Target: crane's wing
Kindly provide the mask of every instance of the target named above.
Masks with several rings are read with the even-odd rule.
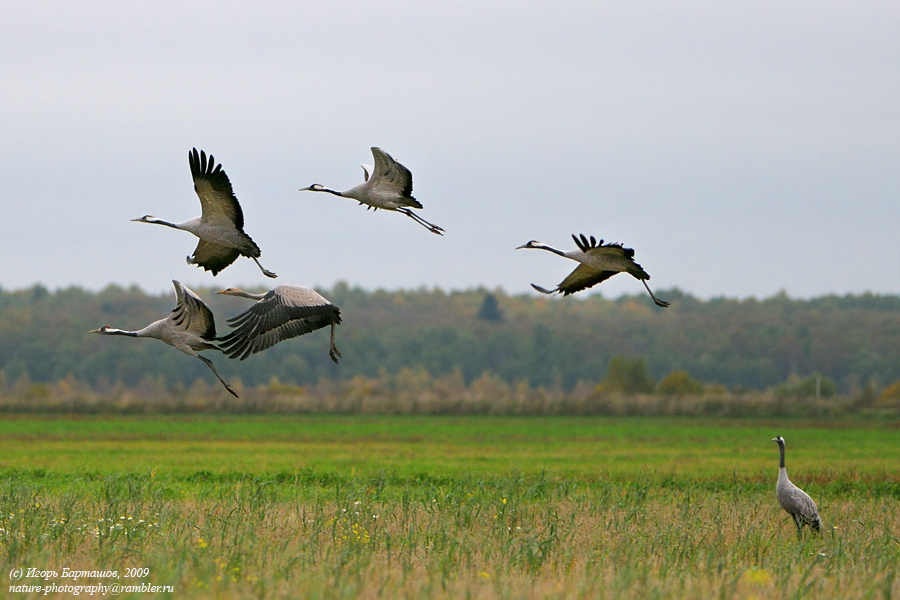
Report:
[[[567,295],[589,288],[606,280],[621,271],[599,271],[585,265],[581,264],[566,277],[557,287],[557,291]]]
[[[214,276],[234,262],[240,255],[240,250],[200,240],[197,245],[190,260],[190,264],[197,264],[203,267],[206,271],[211,271]]]
[[[811,524],[816,523],[820,520],[818,509],[815,503],[807,493],[793,484],[791,487],[785,489],[783,493],[784,498],[779,498],[784,508],[791,514],[799,514],[806,522]]]
[[[173,280],[176,294],[176,306],[168,317],[174,325],[186,331],[194,333],[203,339],[212,341],[216,339],[216,333],[214,317],[211,311],[197,295],[178,281]]]
[[[625,248],[621,243],[612,243],[604,244],[602,239],[599,244],[589,245],[586,248],[585,252],[595,255],[601,255],[611,257],[622,257],[629,260],[633,259],[635,253],[632,248]],[[593,242],[593,237],[591,239]]]
[[[228,177],[222,168],[221,164],[216,164],[213,156],[209,154],[208,161],[205,151],[198,152],[195,147],[189,154],[189,163],[194,184],[194,188],[200,200],[202,209],[202,218],[213,222],[226,220],[233,224],[238,230],[242,230],[244,223],[243,214]]]
[[[627,248],[618,243],[611,243],[603,245],[589,246],[585,252],[598,261],[593,266],[602,270],[608,269],[617,272],[626,272],[640,280],[649,280],[650,276],[640,265],[634,261],[634,250],[631,248]]]
[[[587,252],[591,249],[599,246],[603,246],[604,239],[602,239],[598,242],[594,236],[590,236],[589,240],[584,234],[580,234],[580,239],[573,234],[572,237],[579,249],[583,251],[583,252]]]
[[[255,353],[269,348],[282,341],[308,333],[329,325],[341,323],[339,309],[313,290],[294,286],[279,286],[269,292],[259,301],[246,311],[228,321],[234,328],[230,333],[220,339],[220,347],[231,358],[238,358],[242,360]]]
[[[374,167],[370,165],[365,164],[361,164],[361,166],[364,172],[364,181],[368,181],[371,176],[372,176],[374,169]]]
[[[395,191],[405,197],[411,197],[412,191],[412,176],[410,171],[404,166],[396,161],[387,153],[376,147],[372,147],[371,150],[373,154],[375,162],[374,172],[371,176],[376,185],[385,187]]]

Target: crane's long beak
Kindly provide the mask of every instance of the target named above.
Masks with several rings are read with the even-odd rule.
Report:
[[[102,329],[103,328],[99,328],[97,329],[91,330],[87,333],[101,333]]]

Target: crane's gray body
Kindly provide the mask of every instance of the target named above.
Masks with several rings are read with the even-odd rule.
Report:
[[[367,165],[362,165],[365,176],[365,182],[344,191],[331,190],[319,184],[314,184],[300,191],[326,192],[338,196],[354,199],[368,208],[396,211],[405,214],[434,233],[443,235],[444,229],[425,220],[418,215],[412,212],[411,208],[422,209],[423,205],[412,196],[412,174],[407,168],[378,147],[371,148],[375,163],[374,168]]]
[[[373,146],[372,151],[375,163],[374,168],[367,165],[362,165],[365,175],[365,182],[340,193],[342,196],[354,199],[371,207],[389,210],[396,210],[403,207],[423,208],[422,204],[412,196],[412,174],[408,169],[379,148]]]
[[[517,248],[543,249],[581,263],[555,288],[550,290],[531,284],[537,291],[547,294],[558,292],[567,295],[589,288],[602,282],[619,273],[628,273],[642,282],[653,300],[658,306],[665,307],[670,304],[657,298],[646,283],[650,276],[634,259],[634,250],[615,243],[604,244],[602,238],[598,243],[592,235],[589,239],[581,233],[580,238],[572,235],[579,249],[568,251],[562,251],[532,239],[524,245]]]
[[[188,264],[196,264],[211,272],[214,276],[231,264],[240,256],[251,258],[266,276],[275,278],[275,274],[262,267],[258,259],[261,255],[260,247],[243,231],[244,221],[243,214],[228,177],[220,164],[216,164],[212,155],[207,158],[205,152],[194,149],[189,154],[189,162],[195,190],[201,204],[201,216],[178,223],[173,223],[148,215],[134,221],[163,225],[191,233],[200,239],[192,255],[187,258]]]
[[[210,360],[197,353],[204,350],[221,350],[215,343],[217,338],[213,314],[203,301],[193,292],[178,281],[173,280],[176,296],[176,306],[166,318],[155,321],[140,330],[130,331],[112,328],[106,326],[89,332],[110,335],[119,335],[133,337],[155,338],[168,344],[188,355],[198,358],[206,364],[230,393],[237,397],[236,393],[221,377]]]
[[[240,255],[251,257],[259,257],[261,253],[260,249],[246,233],[233,227],[228,220],[218,215],[214,215],[209,218],[198,217],[179,223],[174,224],[176,228],[192,233],[202,241],[226,248],[237,250]]]
[[[231,358],[245,359],[251,355],[269,348],[282,341],[308,333],[327,326],[331,326],[330,357],[336,363],[341,355],[335,344],[335,326],[341,322],[340,309],[311,288],[291,285],[279,285],[264,294],[253,294],[233,287],[216,293],[253,299],[258,301],[246,311],[228,321],[234,328],[230,333],[220,338],[220,348]]]
[[[815,503],[809,495],[790,481],[785,466],[785,443],[783,437],[779,436],[773,439],[780,447],[780,464],[778,478],[776,486],[776,495],[780,505],[792,518],[799,532],[804,525],[808,525],[814,532],[820,532],[822,524],[818,509]]]

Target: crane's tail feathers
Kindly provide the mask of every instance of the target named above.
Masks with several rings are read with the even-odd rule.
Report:
[[[559,288],[552,290],[548,290],[544,288],[532,283],[531,286],[537,291],[544,294],[552,294],[559,290],[557,289]]]
[[[670,303],[659,299],[655,295],[650,289],[646,281],[642,279],[642,282],[656,305],[662,307],[666,307],[670,306]]]
[[[806,519],[806,522],[811,530],[817,533],[821,533],[821,529],[822,525],[820,517],[816,515],[810,519]]]

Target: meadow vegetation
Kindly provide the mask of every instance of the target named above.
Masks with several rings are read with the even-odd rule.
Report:
[[[240,598],[900,598],[900,298],[869,295],[798,300],[785,298],[701,301],[674,290],[659,293],[673,304],[663,312],[643,297],[548,299],[505,295],[501,290],[368,292],[340,284],[323,292],[344,311],[337,340],[345,359],[331,364],[322,332],[291,340],[241,363],[210,355],[241,397],[231,398],[201,363],[155,341],[101,339],[86,332],[103,324],[136,329],[168,313],[173,299],[112,286],[102,291],[32,289],[0,292],[0,575],[10,598],[71,597],[67,592],[17,591],[9,586],[66,583],[55,576],[14,578],[17,569],[144,570],[128,580],[86,575],[80,583],[172,585],[174,593],[124,592],[117,597]],[[774,497],[778,453],[773,436],[786,437],[791,478],[817,500],[824,522],[823,535],[799,534]],[[199,288],[217,315],[235,314],[244,307]]]
[[[834,420],[565,417],[308,416],[56,417],[19,416],[0,420],[0,551],[4,587],[14,567],[124,570],[128,566],[150,569],[139,581],[173,585],[179,598],[857,598],[892,598],[900,593],[900,445],[896,444],[897,422],[859,418]],[[779,433],[787,438],[790,476],[817,500],[824,520],[824,535],[798,534],[774,497],[778,448],[770,439]]]

